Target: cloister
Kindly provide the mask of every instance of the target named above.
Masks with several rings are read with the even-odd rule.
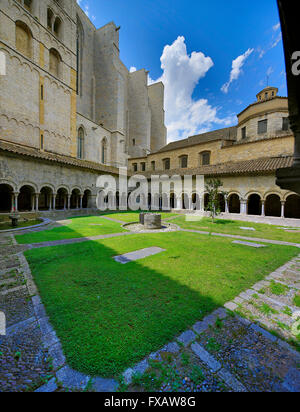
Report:
[[[96,191],[90,188],[60,186],[56,188],[53,185],[45,184],[38,187],[32,183],[25,183],[18,187],[10,182],[0,183],[0,213],[9,213],[13,210],[20,212],[33,212],[75,210],[88,209],[95,209],[97,195],[101,190]],[[227,195],[220,194],[220,206],[221,212],[232,214],[236,214],[260,216],[288,218],[300,218],[300,196],[292,193],[288,193],[284,195],[280,193],[261,193],[257,191],[250,191],[244,196],[237,192],[228,193]],[[171,193],[171,196],[157,194],[152,197],[150,193],[147,200],[143,199],[139,201],[147,208],[151,206],[151,201],[158,206],[158,208],[196,211],[202,211],[207,210],[208,200],[208,194],[200,195],[196,193],[189,194],[185,193],[179,194]],[[114,196],[108,196],[109,203],[109,208],[119,207],[119,193],[117,192],[115,200],[111,200]],[[127,198],[127,194],[122,194],[121,198],[123,202]]]

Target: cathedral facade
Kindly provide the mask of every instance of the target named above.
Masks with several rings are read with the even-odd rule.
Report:
[[[148,72],[142,69],[131,74],[119,58],[119,28],[112,22],[99,29],[94,26],[75,0],[0,0],[0,53],[5,65],[5,74],[0,76],[0,213],[8,212],[13,207],[20,211],[32,211],[89,207],[94,207],[97,190],[95,186],[97,176],[102,173],[117,174],[119,167],[127,166],[129,157],[144,156],[166,145],[166,128],[164,122],[164,88],[162,82],[148,87]]]

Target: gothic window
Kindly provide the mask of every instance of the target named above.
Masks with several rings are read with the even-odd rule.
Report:
[[[83,159],[84,155],[84,131],[82,127],[78,129],[77,146],[77,156],[79,159]]]
[[[32,35],[30,30],[26,24],[20,21],[16,21],[16,49],[27,57],[30,58],[32,57]]]
[[[33,1],[31,0],[18,0],[18,2],[24,6],[24,8],[30,12],[32,12],[32,5]]]

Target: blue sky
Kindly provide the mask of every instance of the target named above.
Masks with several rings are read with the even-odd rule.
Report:
[[[236,124],[236,115],[255,100],[256,94],[267,85],[267,73],[269,77],[269,84],[279,87],[279,95],[287,95],[283,52],[276,0],[212,0],[80,0],[81,7],[85,10],[97,28],[113,20],[116,24],[121,26],[120,35],[121,59],[130,70],[145,68],[149,70],[150,82],[160,80],[166,84],[166,119],[169,141],[185,138],[191,135]]]

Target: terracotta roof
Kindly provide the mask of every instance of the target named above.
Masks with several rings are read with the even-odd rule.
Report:
[[[97,172],[101,172],[114,174],[118,174],[118,169],[114,167],[109,166],[105,166],[97,163],[78,159],[70,156],[66,156],[50,152],[38,150],[38,149],[9,142],[0,140],[0,152],[8,152],[23,156],[34,158],[41,160],[53,162],[63,164],[74,167],[80,168],[87,169]]]
[[[235,162],[230,162],[214,165],[202,166],[198,168],[190,169],[176,169],[164,171],[146,172],[144,173],[138,172],[149,177],[155,174],[165,174],[171,176],[178,174],[181,175],[199,175],[212,176],[233,175],[261,174],[274,172],[278,169],[291,167],[293,162],[293,156],[289,156],[285,157],[271,157]]]
[[[227,128],[205,133],[203,134],[192,136],[186,139],[177,141],[170,143],[162,148],[155,153],[160,153],[169,151],[188,147],[196,145],[213,141],[222,140],[230,140],[235,141],[237,134],[237,126]]]

